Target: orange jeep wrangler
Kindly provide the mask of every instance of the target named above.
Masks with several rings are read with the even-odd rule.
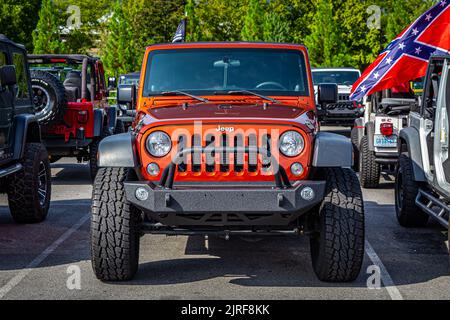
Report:
[[[352,145],[349,138],[319,131],[313,85],[307,49],[303,45],[256,43],[183,43],[155,45],[146,49],[139,87],[118,92],[120,99],[136,106],[137,115],[131,132],[105,138],[99,145],[99,169],[93,193],[91,234],[93,270],[101,281],[131,280],[138,270],[140,237],[144,234],[185,235],[252,236],[302,234],[310,236],[312,261],[315,272],[321,281],[344,282],[355,280],[360,272],[364,254],[364,212],[362,194],[358,179],[352,168]],[[324,84],[319,87],[319,103],[335,103],[337,99],[337,85]]]

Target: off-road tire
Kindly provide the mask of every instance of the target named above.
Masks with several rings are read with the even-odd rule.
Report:
[[[360,166],[360,153],[359,148],[358,133],[356,129],[352,129],[351,134],[351,141],[353,146],[354,162],[353,169],[356,171],[354,172],[359,172]]]
[[[139,229],[141,219],[138,211],[127,201],[124,188],[124,181],[126,181],[129,172],[125,169],[102,168],[99,171],[94,184],[92,208],[91,237],[91,245],[92,265],[97,278],[102,281],[127,281],[132,279],[138,270],[139,258],[140,230]]]
[[[99,169],[98,166],[98,158],[97,158],[99,146],[101,139],[97,138],[90,144],[89,149],[89,162],[90,170],[91,180],[94,181],[97,175]]]
[[[420,184],[414,179],[413,164],[411,158],[406,154],[402,154],[399,158],[399,165],[397,166],[395,190],[395,200],[396,214],[398,221],[401,226],[411,228],[424,227],[427,223],[430,217],[420,209],[416,204],[416,198],[419,192]]]
[[[15,222],[25,224],[38,223],[44,221],[47,216],[50,204],[51,188],[51,174],[47,151],[43,145],[39,143],[30,143],[25,145],[24,156],[21,162],[23,169],[9,177],[8,198],[10,211]],[[39,191],[40,183],[40,178],[45,179],[46,187],[45,197],[40,197]],[[43,170],[45,167],[45,173]]]
[[[116,123],[115,130],[114,129],[114,134],[120,134],[125,133],[125,125],[123,121],[119,119],[118,119]]]
[[[331,168],[325,170],[323,175],[327,180],[325,197],[318,211],[316,219],[317,232],[312,235],[310,244],[313,267],[316,274],[321,281],[330,282],[351,282],[357,279],[360,272],[364,256],[365,234],[365,224],[363,198],[361,188],[357,177],[353,170],[349,169]]]
[[[63,119],[64,114],[67,107],[67,100],[66,91],[63,85],[56,76],[44,71],[36,70],[31,70],[31,82],[33,90],[33,101],[35,108],[36,115],[41,125],[59,122]],[[42,99],[45,99],[49,103],[47,108],[42,109]]]
[[[376,163],[375,159],[375,155],[373,151],[369,150],[369,144],[368,137],[364,136],[361,141],[360,148],[359,170],[361,183],[362,187],[368,189],[378,188],[380,183],[381,172],[381,168],[380,164]]]
[[[8,188],[8,180],[5,178],[0,178],[0,194],[6,193]]]

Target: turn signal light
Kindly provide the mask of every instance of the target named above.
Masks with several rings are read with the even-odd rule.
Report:
[[[392,123],[382,123],[380,126],[380,130],[382,135],[387,136],[392,136],[394,132],[394,127]]]

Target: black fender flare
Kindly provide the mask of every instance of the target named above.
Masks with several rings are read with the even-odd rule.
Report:
[[[370,151],[375,151],[374,141],[375,129],[375,123],[373,122],[368,122],[365,126],[365,134],[366,134],[368,138],[369,148]]]
[[[104,111],[101,109],[95,109],[94,112],[94,137],[101,137],[103,133],[104,119]]]
[[[117,106],[110,106],[105,110],[106,112],[106,123],[107,129],[110,134],[114,134],[117,122],[119,110]]]
[[[358,148],[359,148],[361,141],[364,136],[365,132],[364,118],[359,118],[355,120],[353,131],[354,129],[357,135],[358,143]]]
[[[135,146],[135,136],[131,133],[124,133],[106,137],[100,143],[98,151],[98,166],[105,168],[132,168],[137,169],[139,166],[139,162],[137,158],[137,154]]]
[[[353,165],[353,147],[351,141],[347,138],[341,135],[325,132],[319,132],[316,136],[315,141],[313,158],[313,162],[312,166],[318,168],[327,168],[336,167],[351,168]]]
[[[41,143],[41,133],[39,124],[37,119],[35,115],[29,114],[21,114],[14,117],[13,157],[16,161],[23,157],[24,149],[24,145],[27,143]]]
[[[405,151],[401,149],[406,145],[409,157],[410,157],[413,163],[413,167],[414,175],[415,180],[419,182],[426,182],[426,176],[423,167],[422,154],[420,141],[420,137],[419,133],[417,129],[413,127],[409,127],[401,130],[400,133],[400,152]]]

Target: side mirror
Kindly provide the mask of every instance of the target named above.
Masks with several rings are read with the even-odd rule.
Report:
[[[118,86],[117,95],[117,103],[120,104],[129,104],[133,109],[135,106],[136,98],[137,94],[136,91],[136,86],[134,85],[120,85]]]
[[[336,84],[324,83],[326,84],[319,84],[318,89],[318,104],[322,106],[328,104],[333,104],[338,102],[338,85]]]
[[[111,89],[115,89],[117,86],[117,79],[115,77],[112,77],[108,78],[108,88]]]
[[[12,65],[7,65],[0,68],[0,85],[3,87],[16,85],[17,83],[16,70],[14,66]]]

